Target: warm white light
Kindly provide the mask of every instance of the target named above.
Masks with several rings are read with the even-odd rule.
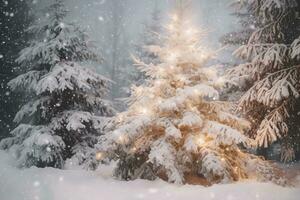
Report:
[[[147,113],[148,115],[149,111],[147,108],[142,108],[141,111],[141,113],[146,115]]]
[[[138,150],[137,149],[136,147],[132,147],[130,150],[131,153],[134,153]]]
[[[199,93],[201,92],[197,89],[194,89],[193,92],[197,95],[201,94]]]
[[[96,155],[96,160],[98,160],[98,161],[103,159],[104,155],[102,152],[97,152]]]
[[[196,141],[197,145],[202,146],[204,143],[205,145],[205,137],[201,135],[200,135],[196,137]]]
[[[190,36],[194,34],[195,32],[195,30],[191,28],[190,28],[185,31],[185,32],[187,36]]]
[[[118,138],[118,141],[116,141],[120,144],[122,144],[126,143],[127,139],[127,137],[122,135],[121,134]]]

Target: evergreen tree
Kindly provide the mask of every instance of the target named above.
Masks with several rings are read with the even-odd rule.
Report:
[[[157,0],[155,3],[154,9],[151,14],[151,17],[150,22],[145,22],[144,25],[142,34],[140,35],[140,39],[139,44],[136,45],[135,52],[135,56],[136,56],[145,63],[150,64],[150,63],[155,64],[153,65],[160,63],[159,58],[157,54],[155,52],[151,51],[151,47],[154,47],[159,45],[161,36],[162,36],[163,28],[161,25],[161,13],[157,5]],[[144,73],[137,71],[135,79],[138,85],[142,83],[143,83],[146,78]]]
[[[68,158],[75,156],[79,164],[85,161],[88,156],[89,149],[93,147],[97,137],[99,136],[102,123],[104,119],[98,116],[108,116],[113,112],[103,97],[107,89],[108,80],[83,65],[84,61],[94,60],[98,60],[98,56],[94,53],[86,34],[80,28],[73,24],[64,22],[67,13],[62,0],[56,0],[46,9],[44,18],[40,18],[28,29],[31,33],[35,34],[35,38],[28,47],[22,50],[17,61],[25,72],[9,82],[10,88],[14,91],[23,90],[30,94],[31,100],[24,105],[15,116],[14,121],[20,125],[11,132],[12,137],[1,141],[1,147],[5,149],[10,149],[14,151],[18,159],[20,166],[25,167],[34,165],[40,167],[50,166],[62,168],[64,164],[64,161]]]
[[[13,0],[0,0],[0,28],[1,32],[0,35],[1,39],[0,48],[0,114],[0,139],[4,137],[8,136],[10,131],[13,126],[13,116],[17,111],[18,107],[21,103],[20,99],[18,94],[12,94],[9,89],[7,85],[8,81],[17,76],[17,71],[14,67],[16,66],[15,60],[18,56],[18,52],[27,45],[26,43],[28,36],[25,31],[31,21],[30,13],[30,9],[27,1]]]
[[[239,102],[239,109],[245,112],[247,116],[253,123],[253,128],[249,135],[255,138],[256,142],[259,147],[266,148],[275,142],[281,142],[281,157],[283,161],[289,161],[295,159],[295,152],[299,151],[300,138],[298,121],[299,119],[299,83],[300,75],[299,66],[300,60],[299,51],[300,31],[299,27],[300,23],[299,14],[300,6],[296,0],[285,0],[281,1],[273,0],[256,0],[252,1],[242,1],[238,2],[241,6],[242,10],[246,11],[245,16],[250,16],[253,23],[249,26],[253,29],[245,35],[246,43],[239,41],[236,43],[241,45],[234,53],[234,55],[246,61],[244,63],[235,67],[228,73],[231,79],[247,91],[241,98]]]
[[[243,135],[243,131],[249,126],[248,122],[229,113],[230,104],[219,100],[219,94],[216,88],[220,85],[220,81],[213,69],[205,66],[211,55],[207,49],[200,45],[200,40],[201,33],[190,25],[184,5],[178,7],[167,29],[168,33],[162,45],[151,48],[158,54],[161,63],[148,65],[140,61],[138,63],[149,78],[145,84],[133,89],[131,99],[131,105],[127,111],[119,114],[112,125],[112,131],[101,137],[98,148],[98,159],[117,159],[117,166],[115,170],[115,175],[126,180],[140,178],[152,179],[156,177],[166,178],[169,182],[182,183],[188,182],[188,176],[203,177],[210,183],[237,181],[255,174],[259,180],[272,180],[280,183],[281,179],[274,168],[266,162],[257,157],[250,154],[243,150],[242,146],[251,146],[252,140]]]

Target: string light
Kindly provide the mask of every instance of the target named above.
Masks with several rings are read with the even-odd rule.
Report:
[[[193,92],[197,95],[201,94],[199,93],[201,92],[197,89],[194,89]]]
[[[120,144],[125,144],[128,140],[128,138],[126,136],[122,135],[121,134],[118,138],[117,142]]]
[[[146,108],[142,108],[141,111],[143,114],[148,114],[149,110]]]
[[[97,152],[96,155],[96,160],[100,161],[101,160],[103,159],[104,155],[102,152]]]
[[[189,36],[193,35],[194,32],[195,34],[195,30],[192,28],[190,28],[185,31],[185,32],[187,36]]]
[[[205,142],[205,137],[202,135],[198,135],[196,138],[196,142],[198,146],[203,146],[204,145],[206,141]]]
[[[136,147],[132,147],[130,150],[131,153],[135,153],[137,149]]]
[[[234,167],[234,171],[237,172],[238,171],[238,167]]]

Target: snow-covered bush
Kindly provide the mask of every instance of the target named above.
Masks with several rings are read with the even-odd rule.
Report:
[[[10,88],[14,91],[25,91],[28,96],[30,96],[30,101],[23,105],[15,117],[14,121],[20,125],[12,132],[12,137],[2,140],[0,144],[1,148],[13,150],[19,162],[20,166],[30,166],[34,165],[40,167],[48,166],[63,167],[65,159],[76,156],[79,164],[84,162],[89,151],[97,141],[97,137],[100,135],[105,116],[109,116],[114,112],[110,105],[103,98],[107,90],[109,81],[105,78],[83,65],[84,61],[94,60],[98,60],[98,56],[88,42],[86,34],[73,24],[65,22],[65,17],[67,13],[61,0],[57,0],[48,8],[44,19],[38,20],[28,30],[35,35],[35,40],[31,41],[30,46],[22,50],[17,61],[25,72],[9,82]]]
[[[299,131],[299,99],[300,62],[299,53],[299,42],[300,32],[299,28],[300,22],[299,16],[300,4],[295,0],[285,0],[281,1],[275,0],[253,0],[251,1],[241,1],[237,2],[241,9],[240,16],[244,22],[251,17],[252,24],[247,23],[251,29],[245,38],[237,44],[241,45],[234,53],[235,56],[244,60],[245,62],[228,71],[229,78],[247,92],[240,99],[238,108],[243,111],[253,124],[253,128],[250,134],[255,139],[258,146],[264,148],[268,147],[275,142],[279,141],[282,146],[282,161],[294,160],[295,156],[295,152],[299,151],[300,138]],[[238,35],[244,35],[242,30]]]
[[[186,16],[186,10],[182,8],[177,10],[172,17],[171,22],[167,27],[168,33],[161,46],[151,47],[158,55],[161,62],[157,64],[146,64],[136,59],[137,63],[149,78],[145,84],[137,87],[133,87],[130,106],[128,110],[116,116],[110,132],[100,138],[98,149],[100,155],[104,158],[114,159],[118,161],[118,165],[114,172],[116,176],[126,180],[130,179],[143,178],[153,179],[158,176],[174,183],[188,183],[187,175],[204,178],[210,183],[227,182],[236,181],[253,175],[262,180],[275,180],[281,182],[280,176],[274,173],[274,168],[266,162],[255,156],[249,154],[242,148],[252,146],[252,141],[242,133],[250,126],[247,121],[231,114],[231,103],[220,101],[217,87],[221,83],[212,67],[204,67],[212,55],[208,49],[200,45],[202,33],[190,25],[189,20]]]

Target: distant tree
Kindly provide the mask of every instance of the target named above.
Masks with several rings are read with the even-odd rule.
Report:
[[[13,120],[20,125],[11,132],[12,137],[1,141],[0,146],[5,149],[10,149],[15,152],[21,167],[26,167],[34,165],[40,167],[51,166],[60,168],[64,166],[64,161],[69,158],[76,157],[78,164],[83,163],[90,156],[89,151],[97,140],[96,139],[101,133],[101,126],[104,118],[100,116],[107,116],[111,115],[113,111],[109,105],[103,98],[107,90],[108,80],[83,65],[84,61],[92,60],[97,61],[99,57],[94,53],[93,49],[88,41],[88,37],[79,27],[74,24],[68,23],[65,20],[67,13],[62,0],[56,0],[45,11],[45,16],[37,19],[35,24],[30,27],[29,31],[35,35],[35,39],[30,42],[30,46],[22,50],[17,60],[24,73],[12,80],[8,84],[13,91],[23,90],[30,94],[31,98],[19,111]]]
[[[119,69],[124,67],[125,63],[124,54],[127,58],[128,50],[129,46],[124,46],[130,44],[126,40],[126,35],[124,27],[126,25],[124,24],[125,6],[124,1],[120,0],[110,0],[105,3],[105,14],[107,26],[104,36],[104,42],[105,52],[104,50],[105,58],[105,65],[109,71],[109,76],[112,81],[114,81],[111,92],[111,97],[114,101],[116,97],[120,97],[120,93],[122,92],[122,88],[119,87],[120,85],[125,86],[125,84],[120,82],[119,72],[123,70]]]
[[[1,37],[0,46],[0,114],[0,139],[7,136],[13,127],[13,116],[17,111],[18,107],[21,103],[21,99],[18,94],[10,93],[9,87],[7,85],[8,81],[17,76],[18,70],[16,67],[17,65],[15,60],[18,56],[19,51],[27,45],[27,41],[29,36],[27,32],[25,31],[28,27],[32,19],[29,6],[27,1],[13,0],[0,0],[0,39]]]
[[[151,14],[151,19],[145,22],[144,24],[143,31],[140,35],[140,39],[138,43],[138,44],[135,45],[135,55],[133,55],[139,58],[139,59],[148,64],[152,63],[154,65],[159,63],[159,56],[151,50],[151,47],[159,46],[162,35],[163,30],[162,23],[162,18],[161,13],[157,6],[157,1],[155,1],[155,4],[154,9]],[[140,71],[135,72],[136,77],[134,77],[136,84],[140,84],[144,82],[146,78],[144,73]]]

